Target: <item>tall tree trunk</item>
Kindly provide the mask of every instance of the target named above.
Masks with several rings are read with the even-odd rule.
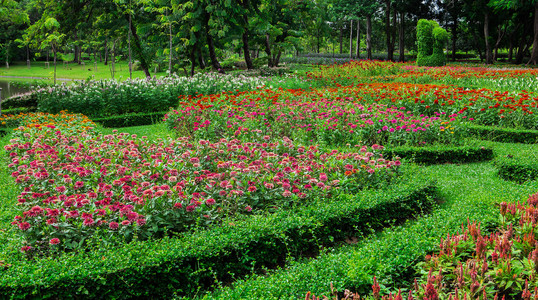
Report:
[[[397,24],[397,12],[395,8],[393,8],[392,11],[392,24],[391,31],[392,35],[391,40],[390,49],[392,53],[391,56],[393,57],[392,61],[395,61],[394,56],[395,46],[396,42]]]
[[[510,62],[511,64],[513,57],[513,39],[511,36],[509,39],[509,45],[508,58],[508,62]]]
[[[282,52],[283,51],[279,50],[277,55],[275,59],[273,59],[274,67],[278,67],[279,66],[279,62]]]
[[[367,53],[367,59],[370,60],[372,59],[372,44],[371,40],[372,32],[372,28],[371,15],[367,15],[366,19],[367,23],[366,39]]]
[[[491,46],[489,40],[489,12],[485,12],[484,17],[484,30],[485,50],[485,63],[487,64],[491,64],[493,63],[491,50]]]
[[[390,22],[391,4],[391,0],[385,0],[385,6],[386,4],[385,13],[385,27],[387,56],[387,60],[393,61],[393,58],[391,46],[391,38],[392,34],[391,33]]]
[[[360,59],[360,19],[358,19],[357,22],[357,31],[356,38],[357,36],[356,51],[356,58],[359,59]]]
[[[493,61],[497,61],[498,57],[498,50],[500,43],[502,40],[506,31],[506,27],[502,28],[500,27],[502,26],[498,26],[497,30],[498,34],[496,42],[494,46],[493,59]]]
[[[538,0],[536,0],[534,7],[534,26],[533,45],[533,49],[531,55],[531,57],[528,63],[528,64],[533,63],[535,66],[538,62]]]
[[[456,60],[456,50],[457,32],[457,27],[458,25],[456,16],[454,16],[453,21],[451,33],[452,33],[452,61],[455,62]]]
[[[321,43],[320,41],[321,37],[320,30],[318,27],[317,32],[317,53],[320,53],[320,45]]]
[[[340,49],[339,47],[340,53],[341,54],[343,54],[343,24],[341,24],[340,29],[339,37],[339,41]]]
[[[194,76],[195,70],[195,53],[196,49],[197,48],[193,47],[190,53],[191,68],[190,75],[192,77]]]
[[[108,38],[106,38],[105,43],[105,51],[104,49],[105,53],[104,64],[105,66],[108,65],[109,48],[108,45]]]
[[[55,46],[54,47],[54,43],[52,46],[54,58],[54,84],[56,84],[57,65],[57,50]]]
[[[218,60],[215,50],[215,48],[212,36],[209,34],[209,30],[207,28],[207,38],[209,54],[212,66],[216,70],[220,73],[224,74],[225,72],[222,68]]]
[[[205,61],[203,55],[202,47],[198,47],[198,55],[199,65],[201,69],[205,69],[206,67]]]
[[[29,45],[26,46],[27,50],[27,68],[30,68],[31,66],[29,56],[30,58],[30,54]]]
[[[400,11],[399,35],[399,61],[401,62],[405,62],[405,38],[404,31],[405,13]]]
[[[270,39],[270,35],[267,33],[266,32],[265,39],[265,51],[268,58],[268,67],[273,67],[273,61],[271,51]]]
[[[244,56],[247,68],[248,70],[253,69],[253,65],[252,60],[250,56],[249,41],[249,31],[247,26],[249,25],[247,16],[244,16],[243,18],[245,26],[244,31],[242,35],[243,48]]]
[[[140,62],[140,66],[148,80],[152,78],[151,77],[149,70],[149,64],[144,55],[142,48],[141,42],[137,32],[136,29],[134,22],[130,22],[129,26],[132,34],[134,45],[133,49],[136,55],[137,55]],[[129,16],[124,14],[124,16],[129,23]]]
[[[351,59],[353,55],[353,51],[352,47],[353,43],[353,20],[350,20],[350,44],[349,51],[350,59]]]
[[[521,36],[519,41],[518,50],[516,56],[515,64],[520,64],[523,62],[525,49],[526,49],[526,30],[524,30],[522,35]]]

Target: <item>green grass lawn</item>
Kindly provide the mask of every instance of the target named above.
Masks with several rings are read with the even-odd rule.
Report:
[[[94,65],[94,62],[87,62],[83,65],[79,65],[75,63],[71,63],[57,62],[57,78],[77,80],[96,79],[108,79],[112,78],[111,65],[106,66],[102,63],[98,62]],[[46,63],[40,61],[38,62],[32,62],[30,68],[26,67],[26,62],[14,62],[8,70],[3,64],[0,68],[0,76],[27,77],[34,77],[47,78],[52,81],[54,75],[54,67],[52,61],[49,68],[46,67]],[[114,77],[116,79],[125,80],[129,78],[129,74],[128,63],[122,61],[115,64],[116,71]],[[133,78],[145,78],[143,71],[133,71]],[[166,72],[153,73],[154,70],[150,70],[151,75],[161,76],[165,76]]]

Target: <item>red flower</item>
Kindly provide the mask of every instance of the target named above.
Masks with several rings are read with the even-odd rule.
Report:
[[[60,243],[60,240],[58,238],[54,238],[49,241],[49,242],[51,245],[55,245]]]

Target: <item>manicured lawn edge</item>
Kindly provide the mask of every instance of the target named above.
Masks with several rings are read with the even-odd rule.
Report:
[[[384,152],[386,157],[390,159],[391,158],[398,157],[408,159],[420,164],[428,165],[450,163],[465,163],[486,161],[493,159],[494,154],[492,149],[478,146],[461,146],[457,147],[443,146],[437,146],[435,147],[403,147],[387,148]]]
[[[508,143],[518,143],[533,144],[538,142],[538,130],[522,130],[507,128],[502,128],[493,126],[473,125],[467,125],[466,127],[471,135],[477,138],[485,140]]]
[[[95,244],[95,250],[82,254],[65,254],[55,258],[32,261],[18,261],[6,270],[0,271],[0,294],[12,299],[43,298],[113,298],[120,299],[147,296],[166,298],[173,294],[190,295],[211,288],[217,282],[226,282],[250,273],[261,266],[273,267],[282,264],[286,257],[296,257],[316,253],[321,245],[329,245],[350,235],[356,236],[395,222],[407,219],[432,209],[436,196],[436,188],[432,182],[423,178],[416,178],[404,184],[397,185],[386,191],[369,190],[353,195],[344,195],[333,200],[321,200],[306,207],[300,207],[295,210],[284,211],[267,216],[257,216],[209,230],[184,234],[179,237],[147,242],[135,242],[116,249],[107,249]]]

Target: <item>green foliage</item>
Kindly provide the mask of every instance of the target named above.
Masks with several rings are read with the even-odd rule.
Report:
[[[430,211],[436,197],[436,190],[432,183],[418,177],[384,191],[367,190],[353,195],[343,195],[337,199],[320,199],[312,202],[310,206],[268,215],[253,216],[243,221],[224,222],[221,227],[185,234],[175,238],[166,238],[157,241],[135,242],[113,249],[105,247],[97,240],[89,242],[92,252],[64,254],[54,259],[39,259],[35,261],[24,261],[20,255],[15,255],[12,267],[4,271],[0,281],[0,294],[16,299],[31,297],[37,298],[104,297],[121,299],[151,295],[155,297],[168,297],[173,294],[193,296],[201,289],[208,289],[217,282],[225,282],[264,266],[270,267],[280,263],[287,257],[295,257],[319,251],[321,245],[331,245],[350,235],[365,234],[388,224],[402,221],[417,214]],[[29,286],[24,282],[33,282]]]
[[[442,66],[446,64],[446,59],[443,48],[449,36],[445,29],[441,28],[436,21],[431,20],[419,19],[417,26],[417,45],[418,49],[417,62],[418,66]]]
[[[101,124],[104,128],[125,127],[147,125],[154,124],[162,120],[167,111],[165,112],[139,113],[126,114],[101,118],[96,118],[92,120],[95,122]]]
[[[470,134],[476,138],[484,140],[488,140],[497,142],[510,143],[516,143],[533,144],[538,142],[538,130],[524,130],[508,128],[503,128],[491,126],[471,125],[465,125]]]
[[[425,147],[400,147],[385,149],[385,156],[390,157],[399,157],[413,161],[417,163],[426,165],[450,163],[465,163],[485,161],[493,159],[494,155],[492,149],[483,147],[473,146],[463,146],[455,147],[440,145],[439,146]]]
[[[535,180],[538,176],[538,162],[535,157],[528,157],[514,156],[509,154],[509,155],[498,157],[494,162],[495,167],[496,165],[498,171],[498,175],[502,178],[506,180],[513,181],[519,183]]]

